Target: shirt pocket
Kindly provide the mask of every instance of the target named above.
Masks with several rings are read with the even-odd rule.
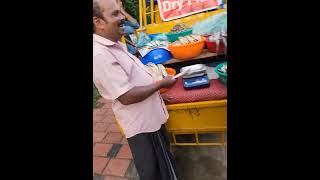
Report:
[[[136,66],[136,63],[132,69],[131,73],[132,73],[130,76],[132,81],[131,83],[136,85],[137,86],[142,86],[151,85],[153,83],[153,79],[148,72],[147,72],[137,65]]]

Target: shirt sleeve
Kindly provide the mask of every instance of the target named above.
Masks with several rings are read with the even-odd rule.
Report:
[[[126,26],[125,24],[124,29],[124,33],[127,35],[135,33],[134,32],[134,31],[133,27],[129,26]]]
[[[129,21],[125,21],[125,23],[124,23],[126,26],[130,26],[134,29],[138,29],[140,26],[138,22],[134,23],[133,23]]]
[[[106,91],[112,100],[116,99],[120,96],[124,94],[134,87],[129,81],[129,78],[127,74],[123,69],[115,58],[110,54],[112,53],[105,51],[107,52],[100,53],[94,56],[93,59],[93,74],[95,77]]]

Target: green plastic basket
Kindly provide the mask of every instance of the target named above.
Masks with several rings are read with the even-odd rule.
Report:
[[[180,32],[174,33],[167,33],[166,35],[168,39],[169,42],[173,42],[177,40],[178,40],[179,36],[180,37],[186,36],[192,34],[192,29],[188,29]]]
[[[214,70],[219,76],[220,81],[224,83],[226,86],[227,84],[227,73],[223,73],[217,70],[220,69],[223,65],[227,65],[227,62],[223,62],[225,63],[222,63],[216,66],[216,68]]]

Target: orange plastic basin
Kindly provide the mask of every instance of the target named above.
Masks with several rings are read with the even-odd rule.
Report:
[[[176,70],[172,68],[166,68],[166,70],[168,74],[168,75],[172,75],[172,76],[176,75]],[[164,93],[168,91],[170,89],[168,88],[161,88],[160,91],[160,93]]]
[[[171,44],[168,45],[168,49],[170,50],[172,54],[175,59],[182,59],[180,60],[190,59],[199,56],[202,52],[204,48],[205,42],[203,38],[201,39],[203,40],[194,43],[178,46]]]

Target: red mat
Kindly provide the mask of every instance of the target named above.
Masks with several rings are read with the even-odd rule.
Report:
[[[184,103],[191,102],[203,101],[212,100],[217,100],[226,99],[227,97],[227,87],[222,83],[218,80],[210,80],[210,87],[206,88],[187,90],[185,90],[183,86],[183,81],[181,77],[179,77],[175,85],[168,91],[163,94],[171,95],[172,99],[170,102],[170,104]]]

